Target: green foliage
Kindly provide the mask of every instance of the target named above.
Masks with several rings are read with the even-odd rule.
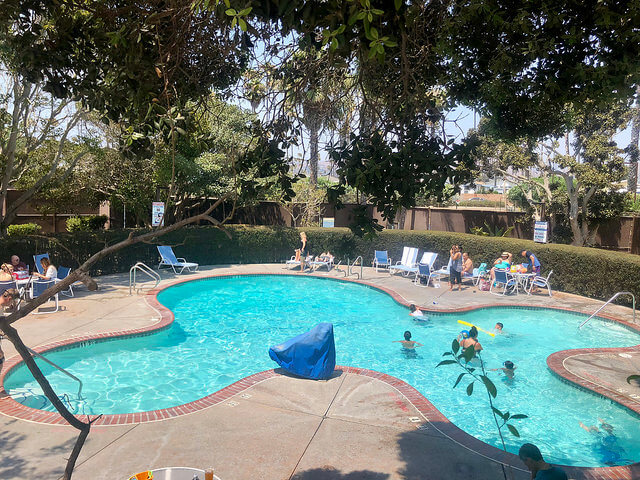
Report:
[[[508,412],[503,412],[495,407],[494,402],[497,396],[497,388],[491,379],[487,376],[483,361],[480,352],[476,352],[473,346],[460,351],[460,345],[457,339],[453,339],[450,351],[444,352],[443,356],[452,358],[441,361],[437,364],[435,368],[446,365],[458,365],[463,371],[458,377],[452,388],[456,388],[463,378],[467,377],[470,381],[467,386],[466,392],[469,397],[474,393],[474,384],[479,383],[483,385],[486,391],[489,405],[504,449],[506,450],[502,433],[502,428],[506,427],[513,436],[520,437],[519,432],[513,424],[507,422],[515,420],[528,418],[527,415],[521,414],[512,415]],[[471,366],[470,362],[474,357],[478,359],[480,363],[480,370]]]
[[[67,231],[71,233],[78,232],[88,232],[102,229],[109,218],[105,215],[89,215],[87,216],[82,216],[70,217],[66,222]]]
[[[367,263],[373,258],[375,250],[386,250],[394,261],[401,258],[404,245],[438,253],[437,268],[446,264],[451,244],[460,244],[464,252],[468,252],[476,265],[482,262],[490,264],[504,251],[511,251],[518,262],[521,250],[532,250],[542,263],[542,276],[554,269],[551,281],[552,289],[605,300],[617,292],[626,290],[640,295],[640,256],[592,248],[553,244],[537,244],[531,241],[499,237],[487,237],[449,232],[385,230],[373,238],[359,238],[346,228],[333,228],[305,227],[314,254],[329,250],[344,263],[361,255]],[[231,225],[225,228],[231,235],[230,240],[221,230],[211,227],[190,227],[167,235],[158,240],[160,244],[176,245],[176,254],[204,265],[260,263],[279,263],[290,258],[299,243],[299,229],[278,227],[252,227]],[[85,233],[48,235],[60,241],[82,261],[103,248],[127,237],[131,230],[104,230],[94,233]],[[153,266],[158,260],[157,251],[153,245],[134,245],[99,262],[92,273],[99,274],[126,272],[139,260]],[[47,251],[67,265],[77,265],[77,261],[55,242],[39,238],[7,238],[0,240],[0,251],[15,251],[19,256],[27,258],[37,251]],[[626,298],[621,297],[621,302],[631,302]]]
[[[33,223],[27,223],[23,224],[8,225],[7,229],[7,235],[10,237],[15,237],[32,235],[39,234],[42,228],[40,225]]]
[[[470,227],[470,233],[474,235],[494,237],[509,237],[515,226],[510,226],[506,228],[502,228],[498,226],[493,227],[485,221],[484,223],[484,227]]]

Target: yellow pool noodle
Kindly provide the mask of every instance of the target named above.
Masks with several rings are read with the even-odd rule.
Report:
[[[481,331],[493,337],[495,337],[495,334],[487,331],[477,326],[467,322],[460,320],[458,320],[458,323],[472,327],[474,327],[475,326],[477,330]]]

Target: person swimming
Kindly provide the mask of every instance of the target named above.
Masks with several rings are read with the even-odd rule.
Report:
[[[498,333],[502,333],[504,327],[503,323],[499,322],[497,322],[494,328],[494,331]]]
[[[469,337],[463,339],[460,343],[462,350],[462,354],[468,348],[473,347],[476,355],[480,352],[483,348],[477,339],[478,331],[476,327],[473,325],[469,331]]]
[[[579,421],[579,426],[586,431],[595,435],[597,440],[595,448],[602,457],[602,462],[609,466],[615,466],[629,463],[632,461],[624,457],[627,453],[623,447],[618,443],[618,439],[614,432],[614,427],[601,418],[599,418],[600,426],[593,425],[588,426]]]
[[[404,340],[397,341],[393,341],[393,343],[401,343],[404,348],[407,349],[414,349],[417,347],[423,346],[424,345],[420,343],[415,341],[410,340],[412,335],[410,331],[405,331],[404,334]]]
[[[415,304],[411,304],[410,307],[410,311],[409,315],[413,316],[414,317],[422,317],[425,315],[424,314]]]
[[[513,380],[514,378],[514,371],[517,367],[515,366],[513,362],[512,362],[508,360],[503,363],[503,367],[499,368],[491,369],[491,371],[500,371],[504,372],[505,377],[509,378],[507,379]]]
[[[458,334],[457,339],[457,340],[459,343],[463,340],[469,338],[469,331],[467,330],[463,330]]]

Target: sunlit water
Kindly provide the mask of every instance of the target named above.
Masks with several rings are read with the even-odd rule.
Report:
[[[518,365],[512,382],[498,372],[488,372],[498,388],[496,405],[500,410],[529,415],[527,419],[513,421],[522,436],[520,440],[506,432],[507,448],[514,453],[525,440],[539,445],[549,461],[571,465],[600,466],[610,463],[623,464],[640,460],[640,418],[610,401],[565,384],[548,370],[545,358],[554,351],[573,348],[630,346],[640,343],[639,335],[618,325],[595,319],[580,331],[576,330],[583,317],[554,310],[494,308],[463,313],[431,315],[429,320],[417,320],[385,293],[358,284],[298,276],[242,276],[216,278],[180,284],[160,292],[158,300],[175,313],[175,322],[168,329],[146,336],[88,344],[47,354],[48,358],[83,380],[82,398],[78,399],[78,384],[39,360],[39,364],[56,391],[61,394],[74,412],[88,414],[130,413],[165,408],[199,399],[251,374],[277,366],[268,357],[268,348],[311,328],[319,322],[332,322],[334,329],[338,364],[367,368],[393,375],[414,386],[454,423],[473,436],[496,446],[500,445],[484,391],[478,384],[472,396],[467,396],[465,379],[455,390],[451,388],[461,371],[458,366],[435,367],[462,327],[456,320],[463,320],[491,330],[497,321],[505,323],[505,333],[492,338],[481,332],[479,338],[484,347],[483,358],[488,369],[500,367],[506,359]],[[47,410],[53,410],[26,368],[18,367],[5,380],[5,388],[17,400],[26,405]],[[580,428],[578,423],[596,424],[601,417],[615,427],[616,441],[603,446],[602,438]],[[408,353],[398,342],[406,329],[413,333],[413,339],[425,345]]]

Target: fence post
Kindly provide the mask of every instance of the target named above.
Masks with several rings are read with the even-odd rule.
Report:
[[[630,247],[630,253],[635,254],[640,254],[640,217],[633,215],[633,221],[631,230]]]

